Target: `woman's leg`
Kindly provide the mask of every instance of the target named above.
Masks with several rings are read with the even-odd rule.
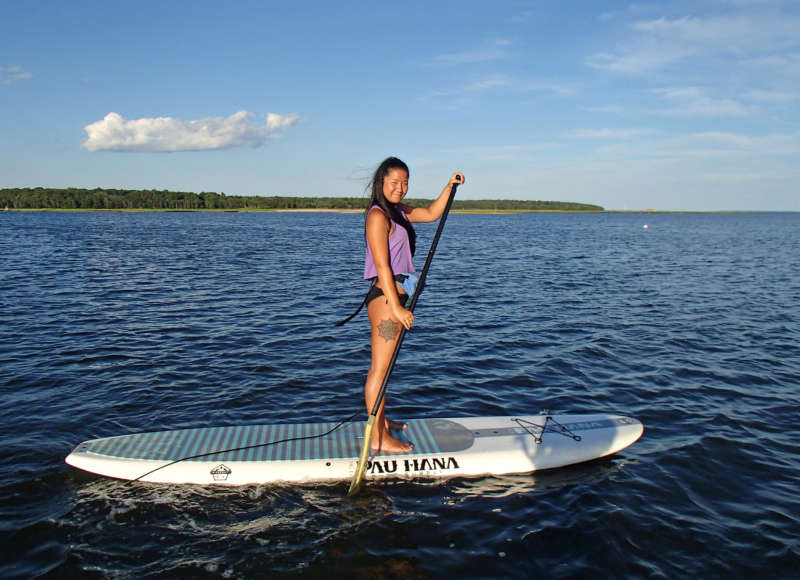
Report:
[[[372,359],[365,386],[365,399],[368,413],[370,413],[375,402],[387,371],[401,330],[401,325],[391,319],[390,310],[384,297],[378,297],[370,302],[368,306],[368,313],[371,325],[371,343]],[[412,450],[412,446],[391,436],[389,432],[389,427],[394,425],[403,426],[386,420],[384,412],[386,398],[385,397],[377,414],[373,429],[371,445],[373,451],[381,451],[389,453],[406,453]]]

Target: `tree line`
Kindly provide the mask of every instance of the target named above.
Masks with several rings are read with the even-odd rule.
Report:
[[[238,196],[212,192],[195,193],[159,190],[89,189],[61,188],[0,188],[0,208],[18,209],[95,210],[210,210],[279,210],[306,209],[359,210],[365,208],[366,199],[361,197]],[[604,211],[601,206],[572,202],[517,200],[456,200],[452,206],[456,210],[491,211]],[[407,199],[409,205],[427,205],[431,200]]]

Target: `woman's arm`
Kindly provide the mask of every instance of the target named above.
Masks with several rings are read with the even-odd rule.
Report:
[[[402,306],[399,298],[393,273],[391,269],[388,245],[390,222],[383,212],[376,208],[369,212],[366,222],[366,235],[378,276],[378,283],[389,303],[392,316],[396,322],[400,323],[408,330],[413,322],[413,314]]]
[[[437,221],[441,216],[446,207],[452,185],[455,184],[461,185],[465,182],[464,175],[460,172],[456,172],[451,177],[448,183],[443,189],[438,198],[431,203],[427,208],[415,207],[403,205],[402,208],[410,222],[420,223]]]

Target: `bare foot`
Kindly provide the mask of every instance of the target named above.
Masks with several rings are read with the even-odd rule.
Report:
[[[373,453],[383,452],[381,453],[391,454],[408,453],[413,450],[413,446],[389,435],[388,432],[381,434],[376,434],[372,439],[371,449]]]
[[[388,430],[400,430],[405,431],[407,430],[407,426],[405,423],[394,421],[390,419],[386,418],[385,421],[387,431]]]

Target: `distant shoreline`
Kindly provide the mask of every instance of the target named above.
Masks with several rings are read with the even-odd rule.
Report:
[[[282,210],[295,211],[299,210],[363,212],[368,202],[366,196],[352,197],[326,196],[322,197],[292,196],[244,196],[210,192],[199,193],[161,190],[92,189],[68,188],[12,188],[0,189],[0,208],[7,207],[15,209],[108,210],[179,210],[197,211],[210,210],[223,211]],[[452,207],[453,211],[476,212],[564,211],[594,212],[604,210],[602,206],[570,201],[520,200],[492,198],[479,200],[455,199]],[[433,200],[409,197],[404,201],[412,206],[428,206]]]
[[[283,209],[267,209],[251,208],[229,209],[172,209],[150,208],[11,208],[4,211],[0,209],[0,214],[19,212],[33,213],[37,212],[46,213],[221,213],[324,213],[347,214],[364,214],[364,209],[303,208]],[[625,210],[561,210],[539,209],[474,209],[452,209],[450,213],[455,214],[478,215],[497,215],[534,213],[557,214],[629,214],[648,215],[671,214],[744,214],[779,213],[800,213],[800,212],[777,210]]]

